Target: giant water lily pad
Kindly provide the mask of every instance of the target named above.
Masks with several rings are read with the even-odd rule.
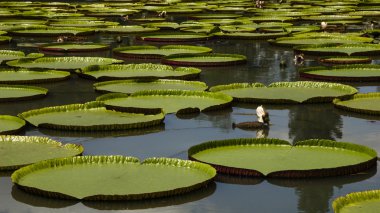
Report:
[[[184,160],[165,158],[151,158],[144,160],[141,164],[138,159],[133,157],[113,156],[85,156],[78,157],[58,159],[43,161],[18,170],[12,175],[12,181],[19,187],[29,192],[56,198],[92,200],[138,200],[170,196],[185,193],[197,189],[206,185],[213,179],[216,174],[215,169],[205,164]]]
[[[247,32],[232,32],[230,33],[219,32],[214,34],[217,38],[230,39],[250,39],[261,40],[272,39],[286,36],[290,33],[286,32],[281,32],[265,33]]]
[[[161,58],[164,56],[173,55],[171,54],[190,53],[207,53],[212,51],[212,49],[207,47],[200,46],[182,45],[168,45],[159,47],[153,46],[149,46],[145,45],[143,46],[130,46],[115,48],[113,50],[114,54],[120,56],[126,57],[141,58]]]
[[[362,16],[355,15],[357,16],[351,15],[320,15],[316,16],[308,16],[300,17],[304,20],[319,21],[325,21],[330,22],[328,21],[346,20],[358,20],[362,19]]]
[[[83,153],[83,147],[79,145],[71,144],[66,144],[64,145],[61,143],[45,137],[27,136],[20,136],[0,135],[0,152],[2,159],[0,162],[0,170],[13,170],[39,161],[44,160],[63,157],[67,157],[79,155]]]
[[[32,53],[28,55],[25,55],[25,53],[21,51],[9,50],[0,50],[0,65],[3,61],[7,61],[14,60],[24,58],[34,58],[41,57],[44,55],[42,54],[36,53]]]
[[[0,85],[0,102],[14,101],[25,100],[33,99],[43,97],[48,93],[48,90],[44,88],[40,87],[29,86],[17,85]]]
[[[187,42],[200,41],[209,40],[212,36],[210,35],[198,33],[170,33],[172,34],[165,33],[157,34],[152,34],[142,35],[135,38],[143,41],[160,42]]]
[[[184,79],[197,78],[202,70],[196,68],[190,67],[180,67],[174,68],[170,66],[166,65],[146,63],[147,64],[108,65],[102,66],[93,66],[87,67],[82,69],[78,74],[82,77],[99,80],[110,80],[125,79],[150,78],[148,79],[157,78]]]
[[[380,92],[375,92],[373,93],[361,94],[357,94],[352,97],[349,99],[334,99],[334,105],[339,108],[350,111],[367,114],[376,115],[380,115]]]
[[[216,66],[235,65],[242,64],[246,63],[246,56],[242,55],[234,54],[220,54],[214,53],[196,54],[192,54],[188,53],[190,54],[176,54],[164,57],[161,63],[173,65],[196,66]]]
[[[19,70],[11,69],[7,69],[3,68],[5,69],[0,69],[0,84],[28,84],[37,83],[50,82],[64,80],[70,78],[70,73],[65,71],[57,71],[53,70],[43,71],[35,71],[27,69],[17,69]]]
[[[190,159],[210,164],[220,173],[240,175],[296,178],[305,177],[319,177],[343,175],[351,174],[366,170],[376,165],[377,153],[373,149],[360,145],[348,143],[314,139],[298,142],[293,146],[286,141],[277,139],[268,139],[242,138],[207,142],[194,146],[189,149],[188,154]]]
[[[95,57],[80,57],[73,56],[69,57],[46,57],[35,59],[24,59],[11,61],[7,62],[7,65],[16,67],[31,68],[41,68],[54,69],[69,70],[73,70],[81,68],[92,65],[105,65],[115,63],[122,63],[125,61],[111,58]]]
[[[111,92],[131,94],[132,93],[144,90],[165,90],[169,89],[174,90],[184,90],[199,91],[203,91],[207,89],[207,85],[203,82],[195,81],[171,80],[165,79],[159,79],[155,80],[147,79],[145,80],[140,79],[136,80],[119,80],[102,82],[93,84],[96,91],[105,92]]]
[[[317,37],[313,37],[309,36],[311,37],[296,37],[278,38],[275,40],[271,40],[270,43],[282,46],[288,46],[290,47],[298,45],[309,45],[314,44],[312,45],[321,44],[346,44],[365,43],[369,43],[373,41],[373,39],[372,38],[362,37],[344,36],[338,37],[323,37],[325,36]]]
[[[58,27],[69,27],[88,28],[96,27],[100,28],[110,26],[114,26],[120,24],[117,22],[113,22],[98,20],[79,20],[73,21],[75,20],[57,20],[57,21],[50,23],[49,26]]]
[[[361,44],[330,44],[308,45],[302,45],[294,47],[295,51],[302,52],[306,54],[315,55],[370,55],[375,55],[380,53],[380,44],[368,44],[365,43]]]
[[[319,58],[319,61],[323,63],[334,64],[360,64],[369,63],[373,60],[371,58],[363,56],[325,56],[327,57],[323,57]]]
[[[109,33],[123,33],[127,34],[132,33],[143,33],[159,31],[160,29],[156,27],[145,27],[138,25],[124,25],[122,26],[111,26],[104,28],[99,29],[99,31]]]
[[[300,103],[318,103],[331,102],[334,98],[350,96],[358,92],[356,89],[350,86],[336,83],[315,82],[303,81],[296,82],[276,82],[271,84],[267,87],[260,83],[237,83],[226,85],[221,85],[210,88],[210,91],[215,92],[219,92],[230,95],[234,98],[235,101],[244,102],[267,103],[277,103],[281,104]]]
[[[160,124],[164,118],[164,114],[160,113],[149,115],[130,113],[125,113],[107,110],[102,102],[90,102],[83,104],[75,104],[43,108],[32,110],[19,114],[19,116],[35,126],[40,127],[65,130],[84,131],[99,131],[120,130],[149,127]]]
[[[336,80],[345,81],[380,81],[380,65],[372,65],[370,64],[366,65],[362,64],[360,65],[343,65],[328,67],[311,67],[300,69],[300,76],[303,77],[317,79],[333,81],[338,81]]]
[[[8,134],[12,134],[16,133],[22,129],[25,125],[25,121],[17,117],[8,115],[0,115],[0,134],[3,135]]]
[[[380,190],[370,190],[368,191],[356,192],[350,193],[344,196],[338,198],[334,200],[332,205],[335,213],[358,213],[362,212],[371,213],[377,213],[380,207]]]
[[[39,46],[40,51],[57,52],[87,52],[100,51],[107,50],[109,49],[109,45],[104,44],[88,43],[56,43],[52,44],[47,44]]]
[[[26,36],[60,36],[65,35],[78,36],[94,34],[95,30],[91,28],[87,28],[63,27],[48,27],[46,28],[26,29],[9,31],[11,32],[8,32],[13,35]]]
[[[103,101],[107,108],[116,109],[121,111],[142,112],[148,112],[162,109],[166,113],[175,113],[181,110],[180,114],[188,112],[191,113],[201,111],[209,111],[227,107],[232,101],[232,97],[221,93],[213,93],[201,91],[171,90],[147,90],[134,93],[132,95],[117,93],[112,93],[101,96],[96,99],[99,101]]]
[[[12,38],[13,37],[5,36],[0,36],[0,44],[5,44],[10,42]]]

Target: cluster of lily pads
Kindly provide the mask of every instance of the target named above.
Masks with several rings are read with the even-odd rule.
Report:
[[[140,162],[138,158],[119,156],[81,156],[84,147],[72,144],[65,145],[47,138],[12,136],[5,134],[17,134],[27,123],[39,128],[57,129],[64,131],[110,131],[143,128],[160,125],[168,113],[184,114],[197,113],[229,107],[232,102],[240,102],[274,104],[297,104],[330,103],[341,109],[380,116],[380,93],[358,94],[354,87],[335,82],[348,81],[380,81],[380,65],[368,64],[380,51],[378,40],[379,30],[374,29],[373,22],[368,21],[366,29],[354,30],[357,25],[362,26],[365,18],[380,15],[372,6],[380,8],[380,1],[361,2],[354,0],[346,2],[316,1],[307,2],[294,0],[287,3],[276,3],[270,2],[260,6],[251,1],[236,1],[232,7],[221,1],[184,2],[178,0],[161,2],[132,2],[128,1],[92,3],[84,2],[0,2],[0,45],[14,41],[20,46],[27,47],[27,43],[19,43],[16,38],[42,36],[50,38],[52,42],[36,45],[38,52],[27,54],[23,52],[5,49],[0,51],[0,63],[5,66],[0,71],[0,102],[19,101],[44,97],[48,94],[48,89],[24,84],[32,84],[66,80],[73,74],[95,81],[94,88],[97,92],[107,93],[88,103],[48,107],[21,112],[18,116],[0,115],[0,154],[6,158],[0,165],[1,170],[18,170],[12,174],[12,181],[26,191],[55,198],[97,200],[131,200],[153,198],[181,194],[204,186],[211,182],[217,173],[236,175],[297,178],[304,177],[323,177],[358,173],[376,165],[377,154],[374,150],[360,145],[324,140],[312,140],[299,142],[292,147],[288,142],[275,139],[237,139],[207,142],[190,148],[187,153],[192,161],[166,158],[150,158]],[[194,42],[206,43],[214,39],[232,39],[267,40],[270,44],[292,49],[297,54],[304,54],[306,59],[318,55],[321,66],[298,69],[300,77],[330,82],[299,81],[295,82],[275,82],[267,86],[257,82],[236,83],[209,87],[203,82],[187,80],[199,78],[202,66],[232,66],[246,63],[250,59],[243,55],[215,53],[209,47],[190,45]],[[113,55],[118,58],[86,57],[75,56],[77,52],[111,51],[111,44],[89,42],[88,38],[97,34],[113,35],[120,41],[126,36],[133,35],[136,42],[143,42],[145,45],[121,46],[112,49]],[[354,202],[366,203],[379,200],[379,190],[346,196],[334,202],[334,207],[337,212]],[[159,59],[162,64],[143,63],[139,64],[125,64],[124,59]],[[168,17],[185,17],[189,20],[179,22],[171,21]],[[327,165],[321,165],[320,156],[314,153],[322,153]],[[63,57],[44,56],[63,52]],[[163,41],[172,45],[146,45],[146,43],[162,44]],[[283,155],[291,155],[288,162],[283,161]],[[149,179],[152,175],[159,176],[154,183]],[[166,186],[160,179],[168,180]],[[106,182],[99,179],[111,180]]]

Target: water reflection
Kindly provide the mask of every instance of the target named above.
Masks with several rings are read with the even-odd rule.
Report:
[[[222,174],[218,174],[216,177],[215,181],[223,183],[233,184],[244,185],[254,185],[262,183],[265,179],[264,178],[256,177],[248,177],[233,175]]]
[[[342,122],[341,115],[335,112],[332,104],[309,104],[307,105],[297,105],[289,107],[289,138],[294,141],[300,141],[313,138],[322,139],[327,139],[334,140],[342,138]]]
[[[81,201],[86,206],[94,209],[103,210],[119,210],[144,209],[178,205],[203,199],[211,195],[215,192],[216,188],[216,184],[212,182],[205,187],[191,192],[179,195],[161,198],[143,200],[139,201]],[[72,200],[66,200],[49,198],[31,194],[24,191],[13,185],[12,190],[12,196],[14,200],[36,207],[59,208],[63,208],[77,204],[80,201]]]
[[[334,188],[341,188],[347,184],[358,182],[368,179],[375,175],[377,171],[376,166],[374,168],[364,172],[357,174],[339,177],[320,178],[302,179],[267,179],[270,183],[278,186],[294,188],[296,194],[298,198],[298,208],[299,212],[316,213],[320,213],[329,212],[330,210],[329,202],[332,198],[334,194]]]

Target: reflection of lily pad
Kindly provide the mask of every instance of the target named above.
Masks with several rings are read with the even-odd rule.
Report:
[[[48,90],[44,88],[40,87],[27,86],[19,85],[0,85],[0,102],[15,101],[22,100],[26,100],[38,98],[43,97],[48,93]]]
[[[161,33],[163,34],[152,34],[142,35],[135,38],[143,41],[162,42],[187,42],[200,41],[209,40],[212,36],[210,35],[198,33],[192,33],[194,34],[186,33],[177,33],[165,34]]]
[[[0,152],[2,159],[0,162],[0,170],[13,170],[29,164],[44,160],[62,157],[67,157],[79,155],[83,152],[83,147],[79,145],[71,144],[67,144],[63,145],[62,143],[44,137],[26,136],[10,136],[4,135],[0,137]]]
[[[170,45],[162,46],[159,48],[155,46],[149,46],[143,45],[145,46],[131,46],[121,47],[113,49],[114,54],[120,56],[126,57],[141,58],[160,58],[164,56],[173,55],[171,54],[188,53],[207,53],[212,51],[212,49],[207,47],[198,46],[184,45]]]
[[[380,45],[378,44],[320,44],[318,45],[306,45],[296,46],[294,49],[299,52],[304,52],[302,53],[313,55],[347,55],[375,55],[380,53]]]
[[[380,81],[380,65],[375,65],[367,64],[369,65],[362,64],[360,65],[343,65],[328,67],[310,67],[299,70],[301,77],[317,79],[323,80],[334,81]]]
[[[370,190],[368,191],[356,192],[350,193],[342,197],[339,197],[333,201],[333,208],[335,213],[354,212],[360,213],[358,212],[374,213],[378,212],[378,211],[380,207],[380,190]]]
[[[125,61],[111,58],[93,57],[77,57],[74,56],[70,57],[46,57],[35,59],[26,59],[11,61],[7,62],[7,65],[11,66],[27,68],[39,68],[56,69],[69,70],[73,70],[81,68],[92,65],[105,65],[115,63],[122,63]]]
[[[374,115],[380,115],[380,92],[375,92],[377,93],[357,94],[355,95],[349,99],[334,99],[334,105],[339,108],[350,111],[367,114]]]
[[[82,131],[100,131],[121,130],[137,128],[142,128],[161,124],[165,114],[161,113],[149,115],[130,113],[114,112],[116,111],[107,110],[101,102],[90,102],[83,104],[75,104],[51,107],[47,107],[45,108],[32,110],[19,114],[19,116],[35,126],[56,129]]]
[[[8,115],[0,115],[0,134],[4,135],[7,134],[12,134],[16,133],[22,129],[25,125],[25,121],[17,117]]]
[[[147,64],[128,64],[116,65],[94,66],[90,66],[82,69],[78,74],[82,77],[93,79],[102,80],[112,80],[125,79],[148,78],[155,78],[184,79],[189,79],[198,77],[201,71],[202,70],[192,67],[178,67],[174,69],[173,67],[166,65],[146,63]]]
[[[207,85],[203,82],[195,81],[171,80],[164,79],[152,80],[149,79],[145,80],[138,79],[140,80],[120,80],[95,83],[94,87],[96,91],[107,92],[125,93],[129,94],[140,91],[145,90],[169,90],[167,89],[176,90],[184,90],[199,91],[203,91],[207,89]]]
[[[152,158],[144,160],[141,164],[137,158],[132,157],[114,156],[85,156],[81,157],[65,158],[45,161],[17,170],[12,176],[12,181],[18,186],[30,192],[56,198],[94,200],[137,200],[169,196],[185,193],[205,186],[213,179],[216,174],[216,170],[205,164],[184,160],[165,158]]]
[[[246,63],[246,58],[244,55],[232,54],[222,54],[210,53],[207,53],[203,54],[176,54],[164,57],[164,58],[161,63],[173,65],[197,66],[216,66],[235,65],[242,64]]]
[[[17,70],[11,69],[7,68],[9,69],[0,69],[0,83],[3,84],[28,84],[35,83],[50,82],[64,80],[70,78],[70,72],[60,71],[51,70],[47,71],[36,71],[25,69],[21,69]]]
[[[189,149],[188,154],[190,159],[208,163],[217,169],[218,172],[223,173],[247,176],[259,176],[297,178],[334,176],[351,174],[366,170],[376,165],[377,155],[376,151],[365,146],[348,143],[314,139],[298,142],[293,146],[286,141],[275,139],[260,139],[248,138],[246,139],[233,139],[217,141],[212,141],[194,146]]]
[[[350,86],[336,83],[315,82],[301,81],[296,82],[280,82],[272,83],[267,87],[259,83],[249,84],[251,83],[238,83],[226,85],[221,85],[210,88],[210,91],[224,93],[232,96],[235,101],[244,102],[267,103],[280,103],[284,104],[297,103],[316,103],[331,102],[334,98],[350,96],[358,92],[356,89]]]
[[[104,44],[88,43],[55,43],[53,44],[47,44],[39,46],[39,49],[42,51],[65,52],[84,52],[101,51],[109,49],[109,45]]]
[[[209,111],[226,107],[231,103],[233,97],[219,93],[213,93],[201,91],[170,90],[150,90],[146,91],[142,91],[134,93],[130,95],[118,93],[111,93],[98,97],[96,100],[103,101],[108,108],[124,111],[131,111],[144,112],[158,109],[162,109],[166,113],[175,113],[180,110],[185,109],[189,109],[189,113],[194,111],[197,108],[202,111]]]

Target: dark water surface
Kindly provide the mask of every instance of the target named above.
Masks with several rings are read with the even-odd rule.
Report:
[[[380,188],[380,175],[374,170],[351,176],[301,180],[243,178],[227,176],[218,176],[216,183],[207,188],[180,196],[139,202],[81,202],[50,199],[28,194],[13,186],[9,173],[0,175],[0,213],[89,212],[111,211],[160,212],[308,212],[332,212],[331,202],[336,198],[351,192]],[[255,137],[262,132],[240,130],[231,128],[232,122],[241,122],[255,119],[256,104],[236,104],[232,108],[199,115],[193,118],[181,119],[173,115],[167,115],[162,126],[141,130],[92,133],[65,132],[28,127],[23,134],[49,137],[59,141],[81,144],[85,149],[84,155],[122,155],[133,156],[143,159],[150,157],[170,157],[187,159],[187,149],[191,146],[210,140],[245,137]],[[271,116],[271,126],[267,137],[284,139],[292,142],[311,138],[330,139],[356,143],[368,146],[380,153],[380,117],[368,116],[345,112],[334,108],[331,104],[311,104],[309,105],[265,105]],[[300,81],[293,59],[293,50],[271,46],[266,41],[213,40],[195,44],[214,48],[215,53],[234,53],[246,55],[248,59],[247,65],[204,68],[199,80],[205,82],[210,86],[239,82],[261,82],[265,84],[280,81]],[[41,107],[92,101],[99,95],[92,88],[93,81],[82,79],[72,73],[72,79],[65,81],[38,85],[49,89],[49,95],[45,98],[31,101],[0,103],[0,114],[16,115],[24,111]],[[15,37],[12,45],[3,45],[0,49],[18,49],[15,43],[28,42],[53,42],[55,38],[41,38]],[[380,83],[357,83],[351,84],[363,92],[380,91]],[[91,40],[111,43],[115,48],[114,36],[99,35],[90,37]],[[124,37],[121,45],[152,44],[135,41],[133,36]],[[86,55],[112,57],[112,52],[90,53]],[[284,69],[280,69],[279,65],[281,58],[287,61],[288,66]],[[126,59],[126,63],[158,62]],[[318,64],[312,59],[307,59],[304,66]],[[22,48],[27,52],[36,52],[31,48]]]

